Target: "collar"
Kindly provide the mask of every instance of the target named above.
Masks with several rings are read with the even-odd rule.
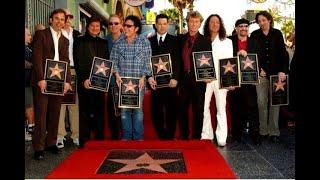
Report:
[[[159,33],[155,33],[157,34],[157,39],[159,42],[160,38],[161,37],[162,37],[162,41],[164,41],[167,34],[167,31],[165,34],[161,35]]]

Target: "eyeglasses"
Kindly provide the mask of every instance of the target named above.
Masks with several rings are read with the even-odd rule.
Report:
[[[247,25],[240,25],[237,27],[241,28],[245,27],[246,28],[249,26]]]
[[[125,24],[122,26],[129,28],[130,28],[135,25]]]
[[[108,25],[110,26],[115,25],[119,25],[119,22],[115,22],[113,23],[114,22],[109,22]]]

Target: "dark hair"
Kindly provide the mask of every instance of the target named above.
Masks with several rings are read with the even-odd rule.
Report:
[[[125,23],[128,19],[129,20],[133,21],[134,25],[134,26],[139,28],[137,32],[137,34],[140,34],[142,30],[142,25],[140,20],[137,16],[131,15],[127,16],[125,19]]]
[[[270,22],[270,26],[273,27],[273,23],[274,24],[272,15],[268,12],[266,11],[261,11],[257,13],[255,17],[255,20],[258,25],[258,17],[261,15],[267,18]]]
[[[51,13],[49,17],[50,18],[52,19],[54,15],[59,13],[63,13],[65,17],[65,23],[67,20],[67,18],[65,10],[60,8],[61,9],[56,9],[53,11]]]
[[[91,16],[93,17],[90,17],[86,25],[86,29],[88,29],[89,25],[94,22],[99,22],[101,26],[102,21],[101,18],[100,18],[96,16]]]
[[[158,20],[159,19],[163,18],[167,19],[168,22],[169,18],[166,14],[158,14],[156,17],[156,24]]]
[[[217,14],[212,14],[206,19],[204,27],[204,36],[209,39],[211,40],[211,35],[209,27],[210,19],[214,16],[218,18],[220,23],[220,27],[218,32],[219,36],[220,41],[221,40],[226,38],[226,30],[224,26],[224,24],[221,17]]]

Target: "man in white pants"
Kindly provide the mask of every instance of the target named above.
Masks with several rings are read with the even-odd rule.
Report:
[[[226,98],[228,90],[226,89],[219,89],[219,80],[212,81],[208,81],[206,87],[204,107],[204,112],[203,127],[201,135],[201,139],[206,139],[213,140],[214,136],[211,122],[210,105],[211,99],[214,92],[217,112],[217,127],[215,133],[217,142],[219,146],[225,146],[228,133],[227,121],[226,110]],[[232,41],[226,37],[226,32],[221,18],[218,14],[214,14],[209,16],[205,23],[204,30],[204,36],[211,39],[211,42],[215,67],[215,70],[218,71],[219,59],[228,58],[233,57],[233,50]]]
[[[66,109],[68,109],[69,118],[71,133],[72,131],[71,138],[73,139],[73,143],[78,146],[79,146],[79,113],[78,100],[78,96],[76,92],[76,103],[73,105],[67,105],[63,104],[61,105],[59,123],[57,139],[57,147],[59,148],[63,148],[64,146],[65,137],[67,134],[66,130],[65,121]],[[75,75],[74,63],[73,56],[73,46],[74,38],[78,37],[81,33],[75,30],[71,27],[71,22],[73,18],[73,16],[70,12],[69,10],[65,9],[66,15],[67,20],[63,29],[62,30],[62,35],[66,37],[69,41],[69,55],[71,71],[71,75]]]

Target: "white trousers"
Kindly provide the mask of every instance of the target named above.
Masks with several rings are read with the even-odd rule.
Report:
[[[228,133],[227,123],[226,108],[226,101],[227,91],[229,90],[223,89],[219,89],[219,82],[220,81],[216,80],[209,83],[207,83],[205,95],[204,112],[203,126],[202,130],[201,139],[208,139],[212,140],[214,137],[212,125],[211,120],[210,108],[210,104],[213,93],[214,93],[217,112],[216,118],[217,120],[217,127],[215,132],[218,144],[225,144],[226,142],[227,137]]]

